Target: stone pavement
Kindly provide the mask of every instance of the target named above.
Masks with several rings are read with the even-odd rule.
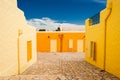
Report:
[[[38,58],[37,62],[30,67],[24,72],[20,75],[7,77],[1,78],[0,79],[1,80],[120,80],[120,79],[104,71],[103,71],[96,67],[84,61],[84,53],[38,53]]]

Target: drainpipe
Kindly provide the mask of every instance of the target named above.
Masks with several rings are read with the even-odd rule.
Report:
[[[18,40],[17,38],[18,44],[18,76],[20,73],[20,37],[22,34],[22,30],[18,30]]]
[[[106,52],[106,34],[107,26],[107,22],[111,14],[112,10],[112,2],[109,2],[107,6],[107,10],[109,11],[105,19],[105,24],[104,22],[105,26],[105,27],[104,31],[105,29],[104,34],[104,69],[105,71],[106,63],[106,55],[107,57]]]
[[[63,46],[63,34],[59,34],[58,36],[60,39],[60,52],[62,52]]]

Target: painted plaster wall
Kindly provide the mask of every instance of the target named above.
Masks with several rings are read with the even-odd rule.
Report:
[[[77,52],[77,40],[83,40],[84,42],[84,32],[37,32],[37,52],[50,52],[50,40],[57,40],[57,51],[55,52]],[[73,40],[73,48],[71,48],[73,49],[69,48],[69,41],[70,39]],[[60,36],[61,37],[62,34],[62,40],[61,40]]]
[[[0,0],[0,76],[3,76],[14,75],[18,74],[18,36],[19,38],[20,44],[19,48],[20,47],[19,51],[20,55],[19,54],[20,58],[20,73],[24,71],[24,70],[34,62],[36,61],[36,39],[35,28],[28,26],[25,19],[24,14],[21,10],[17,8],[17,0]],[[31,61],[29,62],[27,62],[27,56],[26,58],[27,52],[26,54],[27,50],[26,45],[28,40],[32,40],[33,44],[33,57]],[[22,32],[21,36],[18,35],[19,33],[20,30]]]
[[[106,8],[100,12],[100,23],[95,25],[91,25],[91,20],[89,19],[86,20],[86,49],[85,48],[86,56],[86,61],[98,67],[111,73],[112,74],[117,75],[115,76],[120,77],[120,63],[119,65],[120,59],[119,60],[120,54],[120,30],[119,26],[120,18],[120,0],[108,0],[107,3]],[[91,49],[89,49],[90,47],[89,42],[91,41],[95,42],[95,56],[96,60],[92,60],[92,58],[88,55],[90,55],[89,50]]]

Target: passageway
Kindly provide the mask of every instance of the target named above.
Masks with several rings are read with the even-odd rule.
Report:
[[[33,80],[119,80],[119,79],[110,74],[99,69],[91,65],[84,61],[84,53],[38,53],[38,59],[36,63],[34,64],[23,73],[22,75],[35,75],[31,77],[33,77]]]
[[[37,62],[30,67],[24,72],[20,75],[17,75],[5,77],[0,77],[0,80],[120,80],[120,79],[119,79],[112,75],[108,73],[103,71],[96,67],[84,61],[84,53],[38,53],[38,58]]]

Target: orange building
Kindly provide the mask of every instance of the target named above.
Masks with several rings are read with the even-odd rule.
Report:
[[[84,52],[84,43],[85,33],[83,32],[63,32],[60,31],[56,32],[37,32],[37,52]]]

